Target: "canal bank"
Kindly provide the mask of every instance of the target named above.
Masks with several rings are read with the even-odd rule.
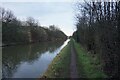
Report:
[[[70,66],[69,68],[70,64],[70,55],[71,57],[70,50],[70,46],[71,42],[68,42],[68,43],[60,52],[53,60],[49,66],[46,72],[41,76],[39,77],[46,78],[62,78],[60,77],[65,78],[67,78],[65,77],[69,78],[70,72]]]
[[[98,57],[98,55],[94,56],[94,59],[92,56],[94,55],[88,54],[88,52],[86,50],[81,47],[79,43],[75,42],[72,38],[70,41],[61,51],[53,60],[49,66],[47,70],[41,77],[44,78],[74,78],[72,77],[78,78],[76,77],[83,78],[105,78],[107,77],[101,69],[102,67],[102,63],[100,63],[100,61]],[[73,62],[75,63],[73,64],[72,65],[72,66],[76,66],[77,67],[72,67],[75,69],[70,68],[71,66],[72,61]],[[75,76],[73,75],[71,75],[71,73],[75,74]],[[74,56],[72,55],[75,54]],[[73,57],[74,57],[76,58],[72,58]],[[73,60],[71,59],[75,59]],[[77,61],[75,62],[73,61]]]

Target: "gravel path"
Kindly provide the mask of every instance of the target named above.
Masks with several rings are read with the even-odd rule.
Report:
[[[73,44],[71,44],[71,57],[70,70],[71,70],[70,73],[70,77],[73,78],[78,78],[78,73],[76,63],[76,55],[75,50],[73,46]]]

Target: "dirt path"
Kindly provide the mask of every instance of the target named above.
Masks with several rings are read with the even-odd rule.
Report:
[[[73,78],[78,78],[78,73],[76,63],[76,55],[74,47],[73,49],[73,44],[71,44],[71,57],[70,70],[71,70],[70,73],[70,77]]]

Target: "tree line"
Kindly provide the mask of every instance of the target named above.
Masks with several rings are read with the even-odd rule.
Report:
[[[29,17],[25,20],[27,21],[22,21],[18,19],[17,18],[13,13],[11,10],[5,10],[4,8],[0,8],[0,14],[1,14],[0,18],[0,22],[2,22],[2,44],[5,45],[17,44],[28,43],[40,42],[47,41],[51,41],[62,40],[62,41],[66,39],[67,39],[67,37],[59,28],[54,25],[49,25],[51,26],[47,27],[40,26],[38,21],[31,17]]]
[[[78,3],[77,6],[78,14],[76,16],[76,25],[77,29],[73,34],[73,38],[78,42],[87,50],[92,54],[99,55],[99,59],[100,57],[102,64],[103,62],[103,69],[102,67],[103,72],[105,72],[108,76],[109,77],[118,77],[118,68],[119,64],[118,61],[120,49],[120,44],[119,46],[120,40],[120,2],[115,1],[111,2],[96,2],[92,1],[88,2],[86,1],[82,4]]]

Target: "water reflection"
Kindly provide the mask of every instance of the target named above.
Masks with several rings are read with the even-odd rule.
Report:
[[[63,44],[62,40],[61,42],[53,42],[41,43],[29,45],[21,45],[17,46],[5,47],[2,49],[2,74],[3,72],[2,77],[5,78],[12,78],[10,77],[17,78],[36,78],[40,76],[47,68],[49,64],[60,50],[66,45],[69,40],[68,40]]]

